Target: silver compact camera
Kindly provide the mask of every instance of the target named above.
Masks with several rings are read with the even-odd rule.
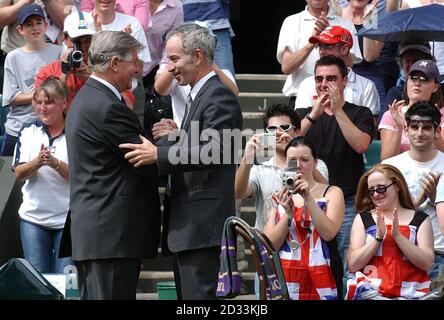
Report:
[[[294,171],[283,171],[281,175],[282,186],[288,189],[292,189],[293,188],[295,183],[297,180],[296,175],[298,174]]]
[[[261,138],[261,142],[263,146],[271,147],[275,147],[276,143],[276,134],[274,133],[269,133],[265,132],[267,133],[262,133]]]

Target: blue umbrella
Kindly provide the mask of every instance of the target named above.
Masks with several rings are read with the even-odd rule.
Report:
[[[444,41],[444,5],[434,4],[425,6],[409,9],[392,12],[386,15],[378,21],[377,28],[363,28],[356,34],[358,35],[385,42],[390,41],[404,41],[411,40],[434,41]]]

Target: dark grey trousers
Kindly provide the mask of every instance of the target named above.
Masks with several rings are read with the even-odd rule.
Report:
[[[180,289],[182,300],[215,300],[218,279],[218,275],[220,264],[219,260],[220,250],[220,246],[212,247],[186,251],[175,253],[180,281]]]
[[[141,259],[126,259],[120,258],[118,259],[106,259],[79,261],[75,261],[78,274],[78,279],[80,296],[82,300],[136,300],[136,292],[139,276],[141,264]]]

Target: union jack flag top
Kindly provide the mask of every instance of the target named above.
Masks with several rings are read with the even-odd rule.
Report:
[[[386,234],[376,254],[363,269],[355,273],[350,273],[347,282],[347,292],[346,299],[360,299],[364,294],[368,296],[373,293],[376,296],[381,296],[387,298],[394,298],[417,299],[429,292],[430,278],[426,272],[416,267],[404,256],[391,235],[392,226],[388,224]],[[417,232],[418,228],[428,215],[420,210],[415,215],[409,225],[400,225],[400,233],[411,242],[416,244]],[[376,224],[370,212],[360,213],[366,232],[366,241],[372,241],[376,234]]]
[[[293,300],[334,300],[338,298],[337,290],[335,280],[331,270],[330,251],[326,242],[318,234],[311,220],[309,208],[305,205],[300,208],[294,208],[293,217],[289,226],[289,231],[286,240],[280,249],[279,254],[290,297]],[[277,224],[286,212],[279,204],[275,207],[276,215],[275,223]],[[319,207],[325,211],[326,205],[325,199],[319,199],[317,202]],[[274,204],[278,203],[277,199],[273,199]]]

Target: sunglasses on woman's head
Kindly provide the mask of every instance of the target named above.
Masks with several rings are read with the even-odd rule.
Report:
[[[379,186],[375,188],[369,188],[367,191],[369,196],[373,196],[374,192],[377,192],[379,194],[384,194],[386,193],[388,188],[394,184],[396,182],[392,182],[392,183],[386,186]]]

